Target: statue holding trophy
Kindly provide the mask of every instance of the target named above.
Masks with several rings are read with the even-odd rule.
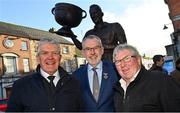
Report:
[[[118,44],[122,44],[127,43],[125,32],[122,26],[118,23],[117,22],[113,23],[104,22],[103,19],[104,14],[99,5],[95,4],[91,5],[89,10],[90,16],[92,20],[95,25],[93,29],[91,29],[85,33],[84,37],[88,36],[89,35],[96,35],[101,38],[102,43],[104,48],[104,53],[102,57],[103,60],[107,60],[112,61],[112,56],[113,50]],[[68,37],[70,37],[78,49],[82,50],[82,45],[80,41],[76,38],[77,36],[73,34],[73,33],[71,30],[72,27],[75,27],[79,25],[82,19],[86,17],[86,12],[77,6],[71,4],[63,3],[59,3],[54,6],[56,7],[52,9],[52,12],[55,16],[56,22],[63,26],[62,28],[57,31],[57,34]],[[83,16],[82,14],[84,13],[85,15]]]

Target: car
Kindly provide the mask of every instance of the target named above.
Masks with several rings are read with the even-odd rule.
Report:
[[[0,112],[5,112],[7,108],[7,104],[8,98],[4,98],[6,99],[0,99]]]

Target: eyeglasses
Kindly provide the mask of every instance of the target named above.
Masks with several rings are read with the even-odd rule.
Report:
[[[115,65],[121,65],[123,63],[121,62],[128,63],[131,61],[131,58],[135,58],[137,56],[127,56],[125,57],[120,60],[116,60],[114,61]]]
[[[102,47],[100,46],[96,46],[92,48],[90,48],[88,47],[83,49],[84,51],[89,52],[93,50],[94,51],[96,51]]]

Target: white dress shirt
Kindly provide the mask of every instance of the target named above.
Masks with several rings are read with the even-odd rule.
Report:
[[[93,67],[92,66],[88,64],[88,77],[90,89],[93,94],[93,79],[94,71],[92,69]],[[103,68],[102,70],[103,65],[102,67],[102,61],[95,67],[97,68],[96,71],[98,75],[99,85],[100,86],[101,86],[102,76],[102,72]]]
[[[141,69],[139,69],[134,76],[130,79],[129,83],[128,83],[122,78],[118,81],[120,82],[122,89],[123,87],[124,93],[124,99],[125,97],[127,88],[130,83],[130,82],[134,81],[138,74],[140,70]]]
[[[40,68],[41,75],[49,82],[51,81],[48,79],[48,76],[55,76],[54,80],[53,81],[54,85],[56,86],[60,78],[58,70],[52,75],[50,75],[44,71],[44,70]]]

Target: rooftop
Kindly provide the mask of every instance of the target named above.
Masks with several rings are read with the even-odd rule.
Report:
[[[3,34],[8,35],[21,37],[28,38],[34,40],[41,40],[39,39],[43,37],[50,38],[55,38],[55,41],[56,39],[59,43],[64,44],[72,44],[73,46],[73,43],[67,40],[61,36],[54,33],[53,33],[46,31],[41,30],[33,28],[22,26],[9,23],[3,22],[0,21],[0,34]]]

